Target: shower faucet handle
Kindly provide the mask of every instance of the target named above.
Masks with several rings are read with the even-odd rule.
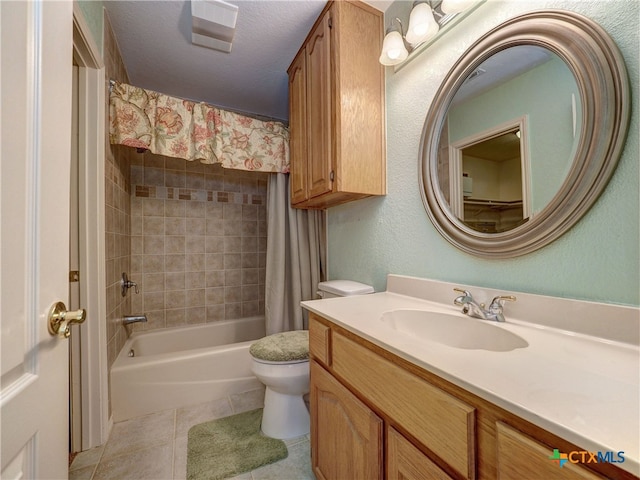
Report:
[[[139,289],[137,283],[130,280],[128,278],[127,274],[123,272],[122,274],[121,285],[121,293],[123,297],[126,296],[127,290],[130,288],[134,287],[135,294],[139,294]]]

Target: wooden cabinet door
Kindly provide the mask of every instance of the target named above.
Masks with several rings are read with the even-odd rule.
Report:
[[[374,480],[383,478],[383,443],[382,439],[383,422],[378,416],[343,386],[316,362],[311,361],[311,434],[312,466],[314,473],[319,480]]]
[[[306,44],[307,89],[306,87],[307,105],[308,137],[309,146],[308,153],[308,179],[309,199],[331,191],[332,187],[331,177],[333,152],[332,147],[332,129],[333,125],[332,108],[331,21],[331,9],[325,13]]]
[[[306,90],[306,50],[302,49],[292,64],[289,70],[289,99],[290,113],[289,121],[290,127],[290,189],[291,203],[295,204],[308,199],[307,179],[308,175],[308,155],[307,110],[306,105],[307,101]]]
[[[452,480],[452,478],[430,459],[392,427],[387,427],[387,480]]]
[[[597,480],[603,478],[581,466],[570,462],[564,463],[562,467],[550,459],[551,449],[522,433],[499,421],[496,426],[497,430],[497,471],[499,480],[520,480],[524,478],[538,478],[564,480]]]

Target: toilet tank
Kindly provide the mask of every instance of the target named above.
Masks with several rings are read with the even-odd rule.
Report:
[[[373,287],[362,283],[349,280],[332,280],[330,281],[320,282],[318,285],[318,296],[323,299],[335,297],[341,297],[374,293]]]

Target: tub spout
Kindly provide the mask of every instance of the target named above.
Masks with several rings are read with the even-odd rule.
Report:
[[[134,323],[143,322],[147,322],[147,318],[144,314],[142,315],[132,315],[124,316],[122,322],[124,326]]]

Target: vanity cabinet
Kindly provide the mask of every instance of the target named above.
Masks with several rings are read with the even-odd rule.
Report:
[[[550,458],[555,448],[564,453],[585,450],[469,392],[314,313],[310,313],[309,326],[311,369],[311,441],[312,467],[317,478],[325,480],[389,478],[401,480],[464,479],[568,479],[638,478],[612,464],[595,464],[581,465],[567,462],[562,468]]]
[[[377,62],[382,43],[383,25],[383,14],[369,5],[354,1],[328,2],[289,68],[290,116],[290,156],[291,202],[294,207],[320,209],[372,195],[384,195],[386,191],[386,170],[384,116],[384,68]]]

